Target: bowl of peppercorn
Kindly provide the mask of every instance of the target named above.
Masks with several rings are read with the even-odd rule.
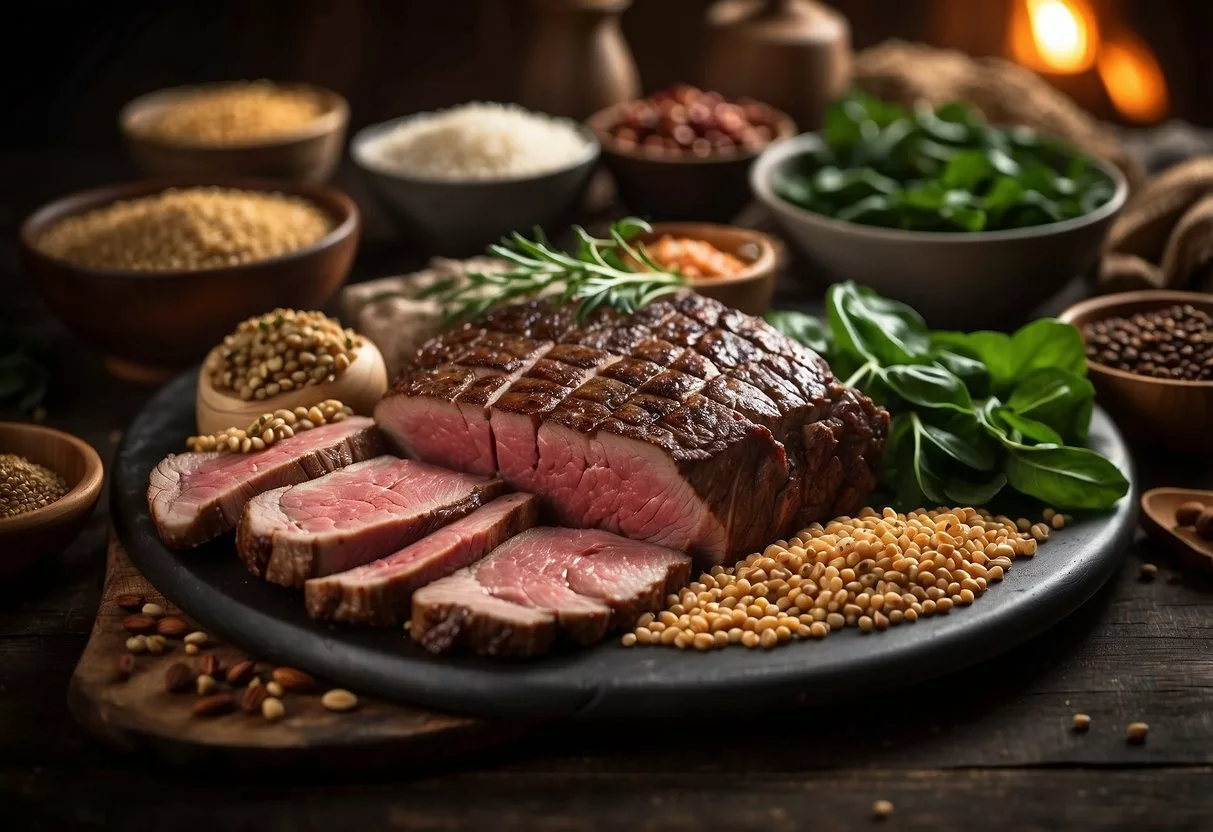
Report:
[[[728,100],[719,94],[686,85],[677,85],[646,98],[617,104],[595,113],[586,122],[603,147],[603,158],[614,179],[620,199],[632,213],[657,220],[695,220],[715,222],[729,221],[750,201],[749,170],[754,160],[770,142],[795,135],[798,129],[790,117],[767,104],[747,99]]]
[[[1099,400],[1125,430],[1165,448],[1186,453],[1213,454],[1213,332],[1213,295],[1186,292],[1150,290],[1120,293],[1092,298],[1070,307],[1059,317],[1079,329],[1086,345],[1089,373]]]
[[[21,423],[0,423],[0,577],[10,577],[31,567],[38,561],[56,555],[70,544],[88,521],[101,493],[104,476],[101,459],[91,445],[64,432],[37,425]]]

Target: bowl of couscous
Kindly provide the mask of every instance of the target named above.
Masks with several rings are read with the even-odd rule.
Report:
[[[149,176],[194,175],[265,176],[308,182],[325,182],[340,163],[350,111],[345,99],[333,91],[310,85],[259,80],[185,86],[159,90],[134,99],[120,110],[119,125],[135,163]]]
[[[66,196],[35,211],[21,226],[20,245],[23,264],[53,312],[79,337],[103,351],[108,368],[120,377],[159,381],[197,362],[240,321],[278,307],[311,309],[322,306],[347,278],[360,234],[360,214],[351,198],[329,187],[272,180],[224,178],[175,178],[103,187]]]

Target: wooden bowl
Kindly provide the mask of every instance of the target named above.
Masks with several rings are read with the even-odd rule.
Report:
[[[1089,361],[1089,375],[1096,389],[1098,401],[1111,413],[1125,430],[1151,443],[1181,452],[1213,454],[1213,381],[1195,381],[1164,379],[1136,374]],[[1186,292],[1145,290],[1095,297],[1067,308],[1059,317],[1080,329],[1087,324],[1115,316],[1125,316],[1185,303],[1213,313],[1213,295]]]
[[[79,337],[105,353],[107,365],[113,373],[132,380],[159,382],[200,361],[210,349],[244,319],[280,307],[311,309],[321,307],[346,279],[354,257],[360,232],[360,215],[354,202],[342,192],[322,186],[276,180],[215,177],[178,177],[102,187],[73,194],[41,207],[24,221],[19,234],[23,264],[53,312]],[[163,272],[95,269],[52,258],[34,247],[37,239],[59,220],[120,200],[149,195],[171,187],[210,186],[282,192],[309,200],[333,216],[335,229],[311,246],[273,259],[228,267],[191,271]]]
[[[761,151],[738,151],[717,154],[704,158],[692,156],[651,156],[641,149],[621,149],[609,131],[620,121],[620,114],[629,103],[622,103],[601,110],[587,120],[587,125],[596,135],[603,148],[603,157],[614,178],[620,199],[632,213],[659,220],[685,220],[728,221],[751,201],[749,170]],[[776,140],[795,136],[797,129],[792,119],[780,111],[770,108],[775,116]]]
[[[213,434],[230,427],[245,428],[262,414],[280,409],[293,409],[299,406],[310,406],[328,399],[335,399],[352,408],[356,414],[371,416],[375,405],[388,389],[388,378],[384,359],[378,348],[365,337],[351,364],[335,381],[281,393],[270,399],[246,401],[215,389],[205,373],[199,373],[196,401],[196,417],[199,434]]]
[[[168,107],[197,93],[223,85],[213,84],[168,88],[141,96],[127,103],[120,112],[119,125],[134,161],[148,176],[265,176],[304,182],[324,182],[330,177],[341,160],[349,117],[348,103],[342,96],[329,90],[305,84],[278,84],[282,88],[307,91],[321,100],[322,114],[295,133],[240,144],[217,146],[169,142],[149,136],[147,126]]]
[[[1213,491],[1162,487],[1153,489],[1141,495],[1142,526],[1157,539],[1164,543],[1184,563],[1195,568],[1213,572],[1213,541],[1200,538],[1191,527],[1178,527],[1174,516],[1179,506],[1187,502],[1199,502],[1213,507]]]
[[[747,263],[747,268],[737,276],[689,279],[691,288],[699,294],[716,299],[747,314],[761,316],[769,309],[775,286],[778,270],[777,245],[770,236],[760,232],[734,226],[697,223],[664,222],[653,224],[653,231],[637,235],[633,241],[649,244],[666,235],[704,240],[722,251],[738,257]]]
[[[9,577],[27,569],[39,560],[57,555],[76,537],[89,519],[101,492],[104,478],[102,462],[96,451],[87,443],[64,432],[36,425],[20,423],[0,423],[0,453],[18,454],[63,476],[70,489],[61,499],[40,509],[13,517],[0,519],[0,577]]]

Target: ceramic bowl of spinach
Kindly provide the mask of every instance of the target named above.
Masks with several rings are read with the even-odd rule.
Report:
[[[751,171],[751,186],[793,242],[826,279],[852,279],[920,308],[930,322],[940,325],[986,325],[1000,323],[1034,309],[1096,260],[1104,235],[1128,196],[1125,177],[1113,165],[1088,157],[1062,141],[1019,127],[1002,128],[989,125],[974,110],[960,103],[910,110],[859,93],[831,104],[823,130],[771,144]]]

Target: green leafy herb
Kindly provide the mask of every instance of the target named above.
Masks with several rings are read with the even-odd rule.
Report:
[[[991,126],[964,104],[950,102],[936,111],[924,106],[910,111],[856,91],[828,107],[822,136],[826,144],[794,160],[791,169],[778,175],[771,184],[781,198],[803,208],[849,222],[899,229],[946,232],[970,232],[1030,227],[1085,215],[1111,199],[1115,189],[1112,180],[1072,147],[1059,140],[1039,136],[1023,127],[1006,131]]]
[[[1108,508],[1127,492],[1128,482],[1112,463],[1080,444],[1087,440],[1095,390],[1088,380],[1081,337],[1072,326],[1050,319],[1038,320],[1009,335],[992,332],[931,332],[913,309],[850,283],[840,283],[827,290],[825,323],[798,313],[777,312],[767,317],[775,326],[825,356],[841,379],[862,389],[889,409],[894,418],[886,452],[886,481],[897,490],[899,502],[909,505],[940,504],[949,501],[979,506],[990,501],[1006,486],[1062,509]]]
[[[509,270],[498,273],[471,273],[463,284],[453,280],[439,282],[420,293],[419,297],[434,297],[443,305],[448,322],[481,315],[498,305],[549,293],[563,302],[576,303],[578,319],[583,321],[600,309],[609,307],[626,314],[642,308],[658,298],[677,291],[685,285],[684,277],[663,268],[650,258],[643,245],[630,243],[629,238],[652,229],[643,219],[626,218],[612,224],[607,239],[594,238],[578,225],[573,228],[579,244],[572,254],[552,247],[538,228],[532,240],[516,232],[488,249],[488,253],[510,263]]]

